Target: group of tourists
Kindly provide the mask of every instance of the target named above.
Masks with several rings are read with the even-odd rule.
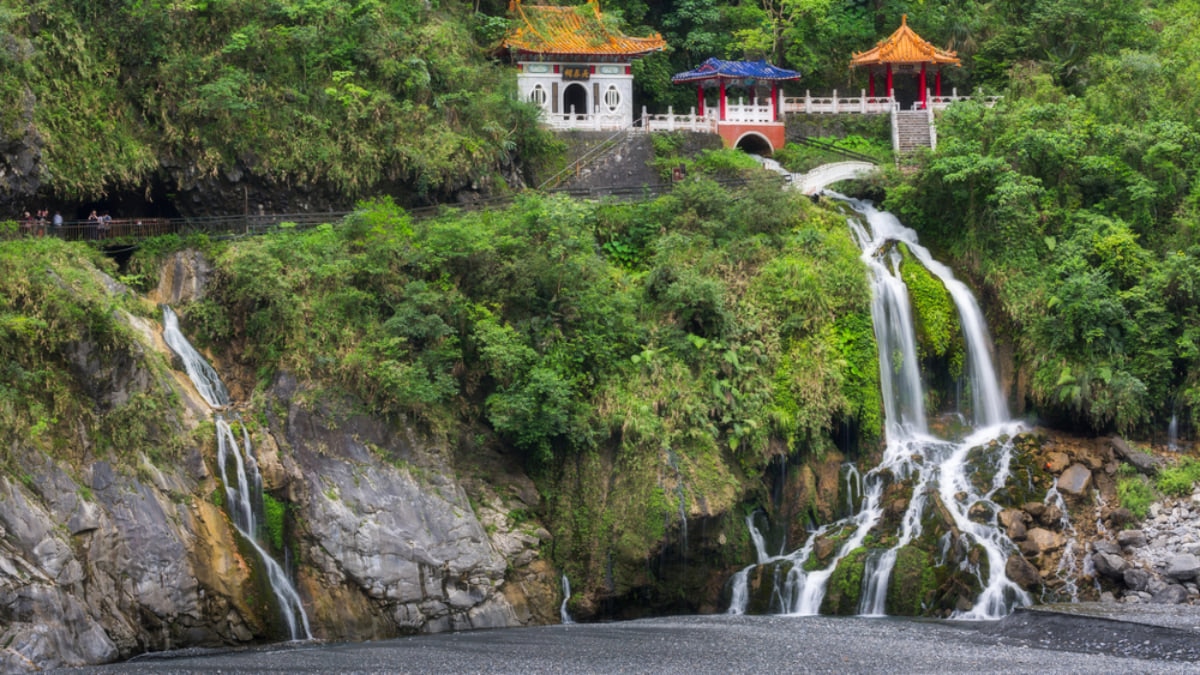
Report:
[[[32,214],[25,210],[21,224],[21,230],[27,236],[36,236],[40,237],[45,235],[47,224],[51,224],[56,228],[61,228],[63,224],[63,216],[56,210],[51,220],[48,209],[36,210],[36,214]]]
[[[63,237],[64,218],[59,211],[55,211],[51,217],[49,209],[42,209],[32,213],[25,210],[20,225],[21,232],[24,236],[37,237],[44,237],[48,232],[48,225],[50,229],[49,233],[53,236]],[[111,227],[112,218],[107,211],[99,212],[92,210],[86,220],[82,223],[83,227],[84,238],[90,240],[102,239],[106,238]]]

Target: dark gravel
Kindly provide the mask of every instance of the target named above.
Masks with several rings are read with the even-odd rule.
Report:
[[[1196,631],[1043,611],[1020,611],[1000,622],[952,622],[829,617],[687,616],[602,624],[582,624],[433,635],[367,643],[317,643],[270,646],[232,651],[151,655],[89,672],[186,673],[356,672],[423,673],[710,673],[855,672],[926,673],[1200,673]]]

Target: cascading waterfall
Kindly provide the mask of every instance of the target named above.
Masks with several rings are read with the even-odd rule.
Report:
[[[228,391],[213,368],[193,347],[179,329],[178,317],[169,306],[163,305],[163,339],[182,361],[186,372],[200,394],[212,408],[222,408],[228,405],[230,401]]]
[[[1070,520],[1069,511],[1061,493],[1058,489],[1058,479],[1056,478],[1053,486],[1048,490],[1043,503],[1049,506],[1056,508],[1061,515],[1059,525],[1060,529],[1066,538],[1063,552],[1056,569],[1056,577],[1063,581],[1062,592],[1070,597],[1071,602],[1079,602],[1076,568],[1078,562],[1076,553],[1078,532]],[[1086,563],[1091,563],[1091,556],[1086,556]]]
[[[571,590],[570,583],[566,574],[562,574],[561,580],[563,595],[564,596],[560,607],[560,615],[561,623],[565,625],[575,623],[567,609],[568,602],[571,596]]]
[[[1009,439],[1022,425],[1010,420],[990,356],[990,343],[982,313],[970,290],[919,243],[915,232],[888,213],[877,210],[868,203],[842,198],[857,214],[847,220],[869,272],[872,291],[872,316],[879,359],[881,390],[885,419],[885,449],[880,464],[863,475],[861,506],[845,518],[813,532],[802,549],[785,557],[793,561],[782,596],[789,599],[784,612],[803,615],[818,614],[831,576],[845,556],[862,547],[869,533],[879,525],[883,517],[882,494],[888,482],[912,480],[913,490],[891,548],[867,552],[858,612],[865,615],[884,615],[890,578],[899,552],[922,534],[922,517],[936,505],[958,535],[943,539],[943,561],[953,548],[979,547],[987,565],[973,565],[981,590],[968,611],[956,611],[955,617],[968,619],[999,618],[1016,606],[1029,604],[1030,596],[1005,576],[1005,563],[1016,547],[998,525],[993,495],[1007,483],[1013,448]],[[899,244],[945,286],[957,309],[966,350],[966,378],[975,430],[959,442],[934,438],[928,429],[916,347],[916,335],[907,288],[900,274],[902,255]],[[813,541],[826,532],[849,533],[824,568],[810,569]],[[983,464],[993,475],[983,486],[972,480],[972,468]],[[766,159],[763,164],[780,172],[778,164]],[[747,578],[750,568],[736,575]]]
[[[299,596],[284,569],[259,542],[259,517],[263,508],[262,482],[245,424],[241,425],[241,442],[223,415],[218,413],[215,418],[218,444],[217,461],[231,518],[235,528],[256,552],[263,563],[267,578],[288,629],[290,640],[312,639],[308,617]],[[228,391],[213,368],[192,346],[179,330],[178,319],[170,307],[164,306],[163,339],[183,361],[187,373],[201,395],[214,409],[225,409],[230,403]]]
[[[1167,449],[1170,451],[1175,452],[1179,451],[1178,436],[1178,419],[1177,414],[1173,414],[1168,424],[1167,437]]]

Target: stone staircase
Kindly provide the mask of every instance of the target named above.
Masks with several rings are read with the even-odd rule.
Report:
[[[914,111],[896,111],[892,113],[893,117],[894,132],[893,136],[894,150],[898,155],[909,153],[920,147],[930,148],[934,146],[933,135],[927,111],[921,110]]]

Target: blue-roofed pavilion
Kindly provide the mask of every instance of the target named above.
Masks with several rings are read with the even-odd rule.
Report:
[[[761,84],[770,84],[770,94],[768,103],[769,117],[763,119],[762,111],[756,111],[752,119],[743,119],[737,121],[770,122],[778,121],[778,86],[780,82],[800,79],[800,72],[774,66],[764,60],[752,61],[728,61],[711,57],[695,69],[676,74],[671,78],[674,84],[697,84],[699,113],[703,115],[705,111],[704,88],[719,87],[719,121],[727,121],[729,114],[726,91],[727,85],[743,87],[751,93],[751,106],[758,107],[757,87]],[[747,111],[738,110],[738,115],[743,116]]]
[[[752,61],[728,61],[713,57],[708,59],[695,69],[675,74],[672,78],[674,84],[694,84],[697,88],[698,116],[713,124],[728,146],[735,147],[761,146],[765,143],[767,154],[784,143],[784,126],[780,119],[780,82],[800,79],[800,73],[771,65],[764,60]],[[719,89],[719,112],[715,119],[706,113],[705,89],[714,87]],[[748,102],[739,97],[736,103],[729,102],[727,96],[728,85],[745,90],[749,96]]]

